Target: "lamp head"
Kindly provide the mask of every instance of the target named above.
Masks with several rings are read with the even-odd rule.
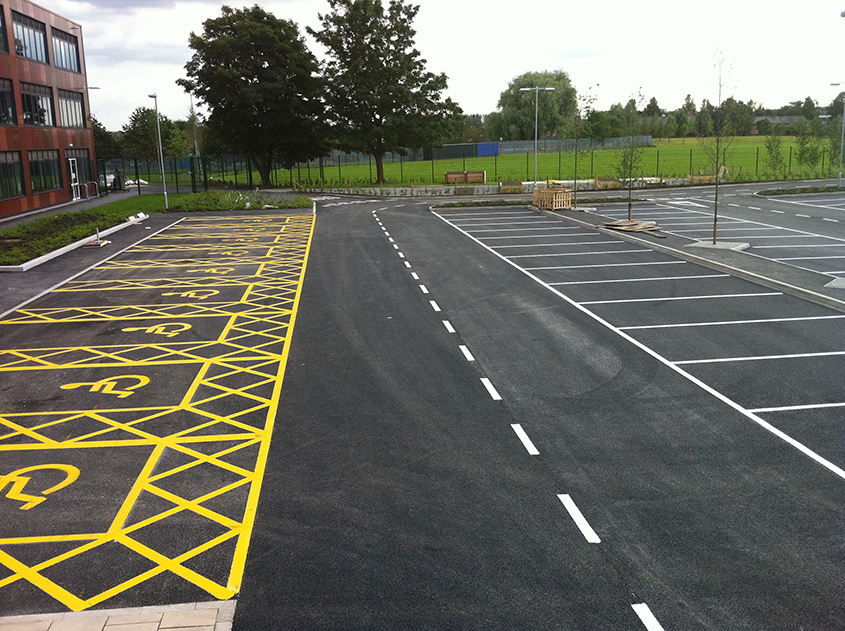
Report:
[[[150,98],[156,99],[157,98],[157,94],[153,93],[155,94],[151,94],[147,96]]]

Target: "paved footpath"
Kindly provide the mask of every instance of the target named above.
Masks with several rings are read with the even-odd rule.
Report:
[[[313,215],[268,212],[169,217],[169,228],[147,231],[144,239],[11,312],[0,313],[0,450],[3,464],[0,470],[0,615],[0,630],[129,629],[136,631],[183,628],[230,629],[237,594],[249,543],[313,227]],[[39,273],[48,282],[92,255],[82,252]]]

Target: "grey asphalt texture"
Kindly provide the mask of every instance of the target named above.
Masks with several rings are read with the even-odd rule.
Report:
[[[562,225],[602,244],[518,251],[538,259],[502,259],[472,224],[472,209],[431,212],[418,200],[392,200],[320,208],[234,629],[643,629],[632,605],[645,603],[665,629],[845,629],[842,527],[845,523],[845,482],[665,362],[808,353],[827,355],[757,362],[685,364],[683,370],[746,409],[843,402],[841,345],[843,338],[841,291],[824,288],[828,276],[743,253],[691,250],[683,237],[622,236],[594,230],[599,213],[568,212],[555,218],[516,208],[513,215],[559,230]],[[145,223],[116,233],[107,249],[80,249],[24,274],[0,276],[0,313],[54,285],[178,218],[155,214]],[[761,413],[773,425],[841,467],[845,461],[841,407]],[[603,248],[650,251],[599,256],[602,263],[646,261],[637,276],[712,276],[695,281],[679,278],[661,295],[646,281],[623,286],[584,284],[576,269],[521,271],[518,267],[562,267]],[[602,541],[590,544],[557,497],[569,494]],[[747,326],[642,328],[676,324],[780,318],[785,322]],[[165,585],[174,601],[203,600],[192,585]],[[692,294],[783,294],[688,301],[660,300]],[[515,423],[525,430],[540,453],[531,456],[512,429]],[[125,605],[147,604],[144,591],[128,595]],[[489,379],[503,400],[493,400],[480,379]],[[589,279],[612,280],[610,267]]]

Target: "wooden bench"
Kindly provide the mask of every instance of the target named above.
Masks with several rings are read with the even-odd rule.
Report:
[[[470,183],[486,184],[486,171],[465,171],[461,172],[445,172],[445,185],[456,184],[472,184]]]

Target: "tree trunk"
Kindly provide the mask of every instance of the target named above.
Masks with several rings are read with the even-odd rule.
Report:
[[[252,154],[250,158],[261,178],[261,188],[268,188],[272,186],[271,180],[272,162],[272,155],[264,155]]]
[[[382,184],[386,182],[384,174],[384,153],[377,153],[374,157],[376,164],[376,184]]]

